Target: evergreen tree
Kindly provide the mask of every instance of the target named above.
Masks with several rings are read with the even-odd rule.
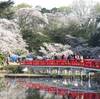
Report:
[[[12,19],[14,12],[12,8],[12,7],[14,3],[13,1],[9,0],[7,1],[1,1],[0,4],[0,18],[3,18]]]
[[[97,16],[96,21],[96,26],[97,24],[96,28],[97,26],[95,33],[93,33],[90,37],[89,41],[89,45],[92,46],[97,47],[95,46],[100,46],[100,16]]]

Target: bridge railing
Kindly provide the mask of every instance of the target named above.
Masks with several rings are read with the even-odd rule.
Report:
[[[21,61],[21,65],[28,66],[52,66],[50,67],[55,66],[69,66],[82,67],[89,68],[100,69],[100,60],[89,59],[79,60],[73,59],[71,60],[27,60]]]

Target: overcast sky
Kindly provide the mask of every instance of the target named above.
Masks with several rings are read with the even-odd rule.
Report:
[[[13,0],[17,3],[25,2],[31,4],[34,8],[36,5],[40,5],[41,7],[50,8],[56,7],[65,6],[71,4],[73,0]]]
[[[25,3],[31,4],[34,8],[35,6],[40,5],[42,7],[48,8],[50,9],[54,7],[68,6],[69,5],[72,4],[73,0],[11,0],[14,1],[16,4],[19,4],[24,2]],[[91,1],[95,1],[95,2],[97,1],[100,2],[100,0],[91,0]],[[89,1],[89,0],[85,0],[85,1]],[[1,0],[0,0],[1,1]],[[3,0],[2,1],[3,1]]]

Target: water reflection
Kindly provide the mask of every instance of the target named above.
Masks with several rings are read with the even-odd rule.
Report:
[[[62,78],[16,78],[14,79],[9,79],[9,80],[14,86],[14,82],[15,83],[19,81],[27,82],[28,84],[28,82],[35,83],[39,83],[43,84],[41,83],[52,86],[65,88],[77,91],[82,91],[89,92],[87,91],[94,92],[100,92],[100,85],[97,81],[91,80],[92,81],[88,80],[85,81],[78,78],[76,79]]]

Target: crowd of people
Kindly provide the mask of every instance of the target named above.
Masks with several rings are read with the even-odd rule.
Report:
[[[69,61],[73,59],[80,61],[83,61],[84,57],[79,53],[71,54],[59,54],[61,55],[57,54],[54,54],[50,56],[44,55],[46,56],[41,56],[33,55],[32,53],[28,53],[28,54],[24,56],[24,57],[17,54],[12,54],[5,58],[6,63],[8,66],[10,61],[11,62],[19,63],[24,60],[69,60]],[[88,58],[88,57],[87,56],[87,58]]]
[[[71,60],[72,59],[83,60],[83,56],[78,53],[76,54],[64,55],[64,54],[59,56],[55,55],[54,54],[53,59],[56,59],[54,60],[58,59],[62,59]]]
[[[10,62],[15,63],[20,63],[21,59],[20,55],[16,54],[11,54],[13,55],[8,55],[8,56],[4,58],[3,64],[5,65],[9,65]]]

